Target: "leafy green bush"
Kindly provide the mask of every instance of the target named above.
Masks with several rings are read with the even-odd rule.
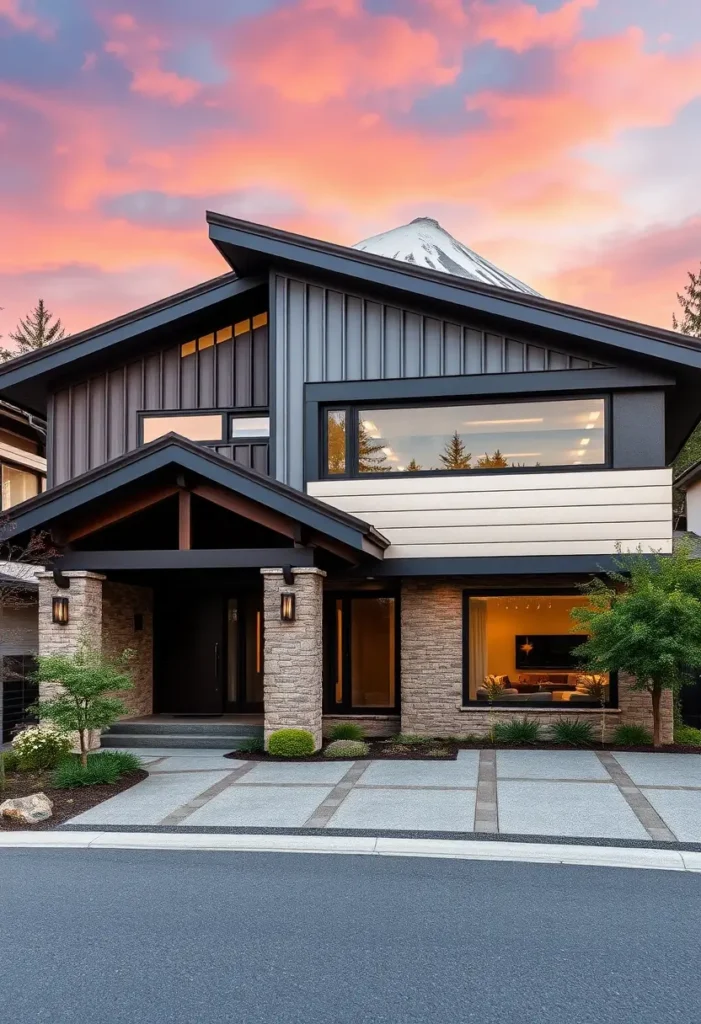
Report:
[[[536,743],[540,737],[540,726],[538,722],[525,717],[519,720],[496,723],[493,730],[493,737],[496,742],[511,743]]]
[[[393,745],[410,746],[427,746],[434,742],[433,738],[410,734],[405,734],[399,733],[392,737],[390,741]]]
[[[270,735],[268,743],[268,751],[270,755],[282,757],[303,757],[313,754],[315,750],[315,742],[311,733],[302,729],[286,728],[275,731]]]
[[[612,740],[615,745],[628,746],[651,746],[653,741],[652,736],[648,730],[641,726],[632,724],[621,725],[615,730]]]
[[[264,750],[264,741],[262,737],[251,737],[245,739],[238,743],[236,749],[239,751],[246,753],[262,753]]]
[[[79,756],[66,758],[59,764],[52,777],[52,784],[57,788],[75,788],[85,786],[113,784],[123,776],[141,768],[141,761],[135,755],[124,752],[111,752],[107,751],[88,755],[87,764],[83,765]]]
[[[16,753],[11,750],[7,750],[1,755],[4,769],[7,773],[16,772],[19,768],[19,759]]]
[[[350,739],[337,739],[330,743],[323,751],[325,757],[332,758],[339,757],[346,758],[361,758],[367,756],[370,749],[368,744],[361,741]]]
[[[51,769],[55,768],[63,758],[69,754],[73,746],[73,741],[66,733],[51,726],[43,725],[38,725],[26,728],[16,735],[12,742],[12,750],[17,759],[17,770],[22,771],[33,771]]]
[[[681,745],[693,747],[701,747],[701,729],[697,729],[686,725],[681,725],[675,731],[675,742]]]
[[[364,741],[364,731],[361,726],[355,723],[347,722],[335,724],[330,732],[330,739],[334,741],[339,740]]]
[[[574,746],[587,745],[591,744],[594,739],[593,729],[590,723],[573,719],[560,719],[551,727],[551,737],[555,742]]]

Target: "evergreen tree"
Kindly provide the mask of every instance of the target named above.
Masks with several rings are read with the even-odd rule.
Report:
[[[681,321],[673,314],[672,319],[673,329],[694,337],[701,338],[701,267],[698,274],[688,272],[689,282],[682,293],[676,295],[683,314]],[[690,435],[674,462],[675,475],[679,475],[686,468],[701,460],[701,424],[699,424]],[[685,495],[676,487],[673,496],[673,512],[675,529],[684,515],[685,505]]]
[[[444,451],[439,457],[443,469],[454,470],[463,470],[471,468],[470,461],[471,463],[472,453],[466,451],[465,444],[456,430],[450,439],[445,444]]]
[[[387,457],[384,450],[386,446],[381,443],[373,443],[374,439],[369,435],[361,421],[358,426],[358,471],[367,473],[378,472],[387,472],[391,471],[391,466],[386,465]]]
[[[695,337],[701,337],[701,265],[698,274],[688,271],[689,282],[686,286],[683,293],[678,293],[677,298],[683,314],[680,321],[674,313],[672,317],[673,330]]]
[[[490,456],[485,453],[484,457],[479,459],[477,463],[477,468],[508,468],[508,463],[498,448],[494,453]]]
[[[418,465],[415,459],[416,458],[412,458],[406,467],[406,471],[411,472],[420,471],[424,468],[419,464]]]
[[[61,340],[65,335],[65,330],[60,319],[52,323],[53,315],[45,306],[43,299],[39,299],[38,303],[25,319],[21,319],[15,331],[8,336],[17,343],[17,349],[13,350],[0,347],[0,362],[5,362],[15,357],[43,347],[53,342]]]

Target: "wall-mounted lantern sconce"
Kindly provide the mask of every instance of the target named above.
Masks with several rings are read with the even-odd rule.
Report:
[[[69,621],[69,598],[62,596],[56,596],[52,598],[52,620],[54,624],[66,625]]]
[[[291,622],[295,620],[295,601],[296,595],[293,593],[287,593],[283,592],[281,595],[280,616],[282,621]]]

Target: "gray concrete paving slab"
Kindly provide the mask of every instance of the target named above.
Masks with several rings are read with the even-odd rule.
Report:
[[[465,751],[473,756],[454,761],[409,761],[371,761],[358,785],[390,787],[397,786],[477,787],[479,761],[479,751]]]
[[[547,835],[573,837],[648,839],[648,834],[615,785],[590,782],[557,782],[535,781],[499,781],[497,785],[499,824],[500,832],[523,835]]]
[[[649,754],[638,752],[616,752],[612,754],[637,786],[670,786],[701,787],[701,754],[689,754],[661,753]]]
[[[601,764],[593,751],[577,750],[533,750],[498,750],[496,754],[497,778],[594,780],[609,781],[610,778],[606,770]]]
[[[342,804],[329,819],[328,828],[341,828],[454,831],[473,831],[476,792],[469,790],[449,790],[407,789],[399,793],[394,789],[363,789],[359,786],[350,792]]]
[[[226,759],[209,754],[203,750],[200,757],[190,756],[185,757],[175,756],[169,756],[153,766],[150,770],[154,773],[164,773],[202,771],[232,771],[250,762],[242,760]]]
[[[241,784],[270,783],[296,783],[300,784],[315,783],[334,785],[342,779],[352,765],[352,761],[329,761],[327,762],[293,762],[289,763],[277,762],[260,762],[241,780]]]
[[[701,790],[643,789],[642,792],[672,832],[680,842],[701,842]]]
[[[155,824],[184,804],[225,777],[223,772],[194,772],[157,775],[151,775],[144,781],[71,819],[71,824],[128,825],[142,825]]]
[[[237,783],[220,794],[182,820],[182,826],[240,826],[301,827],[332,790],[332,786],[247,786]]]

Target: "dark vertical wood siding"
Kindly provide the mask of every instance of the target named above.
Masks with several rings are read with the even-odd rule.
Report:
[[[139,440],[139,412],[203,409],[268,408],[268,329],[267,324],[182,358],[180,344],[148,354],[56,392],[53,400],[52,449],[49,455],[53,468],[52,486],[61,483],[137,447]],[[230,457],[267,472],[267,444],[222,446],[222,452]]]

